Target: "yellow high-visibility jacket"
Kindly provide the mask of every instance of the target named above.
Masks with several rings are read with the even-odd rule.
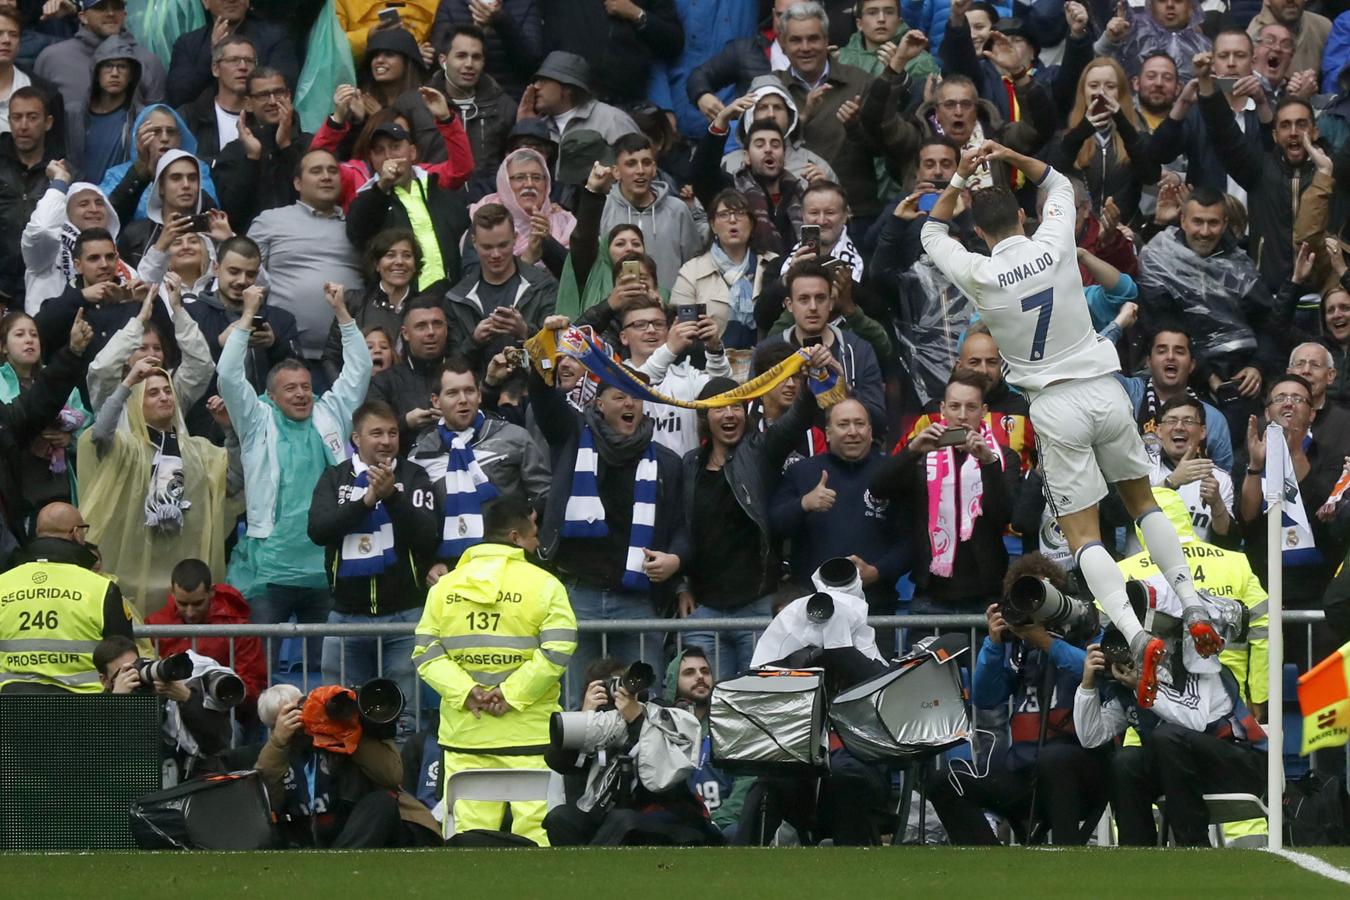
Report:
[[[456,568],[440,579],[430,591],[417,630],[413,659],[421,677],[442,696],[438,742],[452,752],[487,753],[542,753],[548,744],[550,715],[559,710],[560,678],[576,647],[576,622],[565,588],[554,576],[525,560],[523,550],[506,544],[482,543],[464,552]],[[475,685],[490,688],[499,686],[510,710],[498,718],[485,712],[477,719],[463,704]]]
[[[1190,567],[1196,588],[1217,596],[1237,599],[1247,607],[1249,612],[1249,631],[1247,644],[1228,643],[1218,659],[1233,673],[1248,703],[1265,703],[1268,699],[1268,662],[1269,640],[1268,596],[1252,570],[1246,556],[1242,553],[1223,549],[1203,541],[1182,539],[1182,548]],[[1119,565],[1126,578],[1144,579],[1160,573],[1146,551],[1122,560]]]

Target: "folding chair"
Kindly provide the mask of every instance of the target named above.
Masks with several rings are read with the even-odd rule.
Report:
[[[549,770],[513,769],[477,769],[454,772],[446,781],[443,813],[443,835],[447,840],[455,834],[454,805],[457,800],[500,802],[545,801],[549,798],[549,784],[553,773]]]

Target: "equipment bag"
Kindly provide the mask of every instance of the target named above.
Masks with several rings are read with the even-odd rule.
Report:
[[[954,660],[967,649],[965,636],[953,634],[931,640],[895,662],[888,671],[837,695],[830,708],[829,719],[843,745],[854,757],[867,762],[903,761],[940,752],[970,739],[970,730],[959,669]]]
[[[1292,846],[1338,846],[1350,844],[1350,799],[1342,779],[1310,771],[1303,776],[1286,784],[1284,798],[1286,841]]]
[[[258,771],[238,771],[192,779],[169,789],[146,796],[132,803],[130,811],[130,823],[133,836],[141,849],[258,850],[274,846],[272,819],[266,791]]]
[[[709,716],[712,763],[727,772],[761,775],[823,774],[829,771],[826,719],[828,707],[821,668],[797,670],[764,667],[716,685],[711,696]]]

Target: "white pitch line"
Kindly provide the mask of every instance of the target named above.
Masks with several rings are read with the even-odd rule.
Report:
[[[1273,850],[1267,849],[1268,852],[1278,856],[1314,874],[1343,884],[1350,885],[1350,873],[1334,866],[1319,858],[1306,854],[1283,849],[1279,850]]]

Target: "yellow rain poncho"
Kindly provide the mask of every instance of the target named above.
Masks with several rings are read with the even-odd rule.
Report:
[[[204,560],[218,576],[225,572],[224,544],[231,522],[226,502],[227,452],[204,438],[189,435],[175,396],[175,427],[183,468],[183,496],[192,505],[184,511],[182,527],[172,535],[147,526],[145,505],[157,450],[149,435],[143,409],[145,382],[135,385],[121,413],[112,442],[100,454],[94,441],[95,429],[89,429],[81,436],[78,469],[81,491],[81,510],[90,527],[87,539],[101,549],[104,573],[114,578],[139,619],[162,606],[170,588],[170,572],[185,557]],[[148,378],[165,374],[159,369]]]

